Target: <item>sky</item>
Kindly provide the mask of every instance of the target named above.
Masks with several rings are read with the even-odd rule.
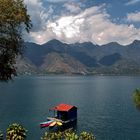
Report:
[[[140,0],[23,0],[27,6],[28,12],[30,14],[33,26],[32,30],[29,34],[25,36],[25,40],[37,43],[38,44],[43,44],[52,39],[57,39],[63,42],[68,43],[74,43],[91,42],[94,44],[103,45],[112,42],[118,42],[119,44],[126,45],[131,43],[135,40],[140,40]]]

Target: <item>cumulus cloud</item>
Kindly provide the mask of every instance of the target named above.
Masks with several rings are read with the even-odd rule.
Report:
[[[133,5],[138,3],[139,1],[140,3],[140,0],[130,0],[124,5]]]
[[[42,3],[40,1],[36,0],[24,0],[24,1],[27,6],[28,12],[31,16],[31,20],[35,23],[33,23],[34,27],[33,29],[35,30],[39,30],[41,26],[40,25],[42,21],[41,20],[40,15],[41,11],[43,11],[44,10],[42,6]],[[37,19],[39,20],[36,20]]]
[[[137,13],[131,13],[127,14],[127,21],[132,22],[140,22],[140,12],[135,12]]]
[[[66,3],[62,6],[65,8],[67,9],[65,10],[67,10],[71,13],[77,13],[81,11],[81,9],[79,5],[79,4],[72,2],[70,3]]]
[[[33,28],[32,31],[36,31],[37,32],[45,28],[44,27],[44,26],[46,22],[50,17],[54,11],[51,5],[47,8],[45,8],[42,1],[40,0],[24,0],[24,1],[27,6],[28,12],[30,16],[31,14],[31,19],[33,24]]]
[[[112,22],[111,16],[107,13],[106,9],[106,5],[95,6],[88,8],[84,10],[80,9],[80,6],[71,3],[65,4],[63,6],[62,13],[61,15],[54,18],[51,17],[57,16],[52,14],[54,11],[53,7],[51,6],[47,9],[43,6],[42,2],[37,0],[32,0],[32,3],[28,3],[28,6],[31,6],[32,10],[30,10],[33,20],[36,24],[36,28],[32,32],[31,30],[30,36],[34,42],[41,44],[45,43],[50,40],[53,39],[57,39],[59,40],[67,43],[84,42],[90,41],[96,44],[101,44],[99,45],[105,44],[111,42],[117,42],[124,45],[128,44],[135,40],[140,38],[140,29],[136,28],[135,28],[133,24],[128,25],[126,24],[117,24],[114,22]],[[65,14],[64,10],[69,10],[69,14]],[[74,7],[78,7],[75,10]],[[128,18],[129,20],[131,19],[132,21],[132,18]],[[129,17],[129,15],[126,16]]]
[[[45,0],[52,3],[53,3],[66,2],[68,0]]]

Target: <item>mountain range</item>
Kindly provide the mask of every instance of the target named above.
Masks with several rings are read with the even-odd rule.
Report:
[[[23,55],[18,57],[16,65],[18,73],[23,74],[23,73],[40,74],[85,74],[83,75],[90,74],[116,74],[114,75],[121,74],[140,74],[140,41],[136,39],[133,43],[124,46],[119,44],[115,42],[112,42],[108,44],[99,46],[89,42],[70,44],[63,43],[58,40],[54,39],[42,45],[34,44],[36,43],[26,42],[25,45],[26,47],[24,53],[23,51]]]

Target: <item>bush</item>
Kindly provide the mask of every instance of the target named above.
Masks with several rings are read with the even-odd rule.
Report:
[[[69,130],[67,130],[63,132],[59,132],[55,133],[57,132],[52,132],[50,133],[46,132],[44,136],[40,139],[42,140],[96,140],[95,136],[92,134],[87,132],[83,132],[78,135],[77,135],[75,131]]]
[[[40,139],[43,140],[58,140],[62,139],[62,133],[61,132],[55,133],[50,133],[46,132],[43,138]]]
[[[86,132],[82,132],[80,135],[80,140],[96,140],[95,136],[93,134]]]
[[[11,125],[7,128],[6,140],[25,140],[26,138],[26,132],[27,130],[22,126],[16,123],[15,123]]]
[[[133,93],[133,97],[134,103],[137,105],[135,106],[140,106],[140,89],[136,89]]]
[[[1,130],[0,133],[0,140],[3,140],[3,135]]]

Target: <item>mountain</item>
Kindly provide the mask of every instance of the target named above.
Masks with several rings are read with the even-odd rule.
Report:
[[[25,42],[26,48],[23,54],[23,58],[18,59],[17,64],[18,72],[21,73],[40,73],[47,74],[45,73],[66,74],[140,74],[140,54],[139,56],[140,48],[140,41],[136,40],[132,43],[128,45],[124,46],[119,44],[115,42],[112,42],[101,46],[92,44],[91,42],[77,43],[73,44],[69,44],[63,43],[55,39],[54,39],[42,45],[40,45],[33,43]]]
[[[41,69],[43,73],[47,72],[48,73],[54,73],[61,74],[65,73],[69,74],[73,73],[71,74],[76,74],[83,73],[83,74],[88,72],[84,64],[82,64],[82,63],[71,56],[67,54],[60,54],[55,52],[51,52],[53,53],[50,53],[45,57],[44,62],[41,66]]]
[[[121,55],[117,53],[116,53],[109,55],[105,56],[99,60],[99,63],[105,66],[110,66],[114,64],[120,60],[121,60]]]

